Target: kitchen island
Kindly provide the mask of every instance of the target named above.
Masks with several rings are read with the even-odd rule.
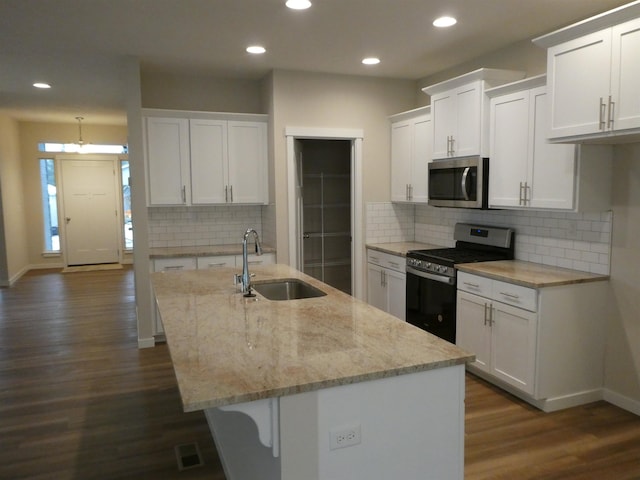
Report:
[[[464,365],[475,357],[453,345],[412,326],[285,265],[253,267],[254,283],[285,278],[297,278],[325,292],[325,296],[297,300],[273,301],[259,295],[246,299],[232,283],[235,268],[206,271],[165,272],[152,274],[152,282],[185,411],[205,410],[228,480],[275,479],[287,480],[420,478],[463,479],[464,398]]]

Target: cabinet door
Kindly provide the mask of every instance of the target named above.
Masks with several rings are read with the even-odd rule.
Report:
[[[432,130],[431,119],[429,115],[424,115],[415,119],[413,127],[413,153],[411,163],[411,177],[409,182],[411,185],[411,201],[418,203],[428,203],[428,165],[431,160],[433,146],[432,137],[433,133]]]
[[[615,26],[612,30],[612,71],[611,88],[612,98],[615,103],[613,115],[613,129],[618,130],[640,127],[640,61],[640,18]]]
[[[486,372],[490,372],[491,347],[491,330],[487,323],[487,317],[490,307],[490,301],[482,297],[457,290],[456,338],[456,345],[476,355],[476,359],[473,365],[479,369]]]
[[[402,320],[406,320],[406,275],[392,270],[386,269],[385,272],[385,278],[386,282],[388,313]]]
[[[383,283],[384,269],[379,266],[372,264],[368,264],[367,279],[368,288],[367,292],[369,304],[386,312],[388,307],[387,300],[387,293]]]
[[[606,125],[606,104],[610,89],[611,28],[548,48],[547,65],[547,76],[551,105],[549,132],[549,138],[571,136],[603,132]]]
[[[528,171],[530,135],[529,120],[529,90],[523,91],[492,98],[490,104],[490,147],[489,204],[493,207],[515,207],[522,206],[523,191],[521,187],[527,179]]]
[[[191,166],[192,204],[220,204],[226,202],[225,193],[227,173],[227,122],[222,120],[213,120],[191,119],[190,123]]]
[[[266,123],[256,122],[228,121],[228,168],[229,202],[236,203],[262,204],[268,202],[266,127]]]
[[[411,121],[395,122],[391,126],[391,201],[408,201],[408,185],[412,182],[411,173],[411,168],[413,144],[413,130]]]
[[[493,302],[492,325],[492,366],[491,373],[507,383],[529,394],[533,394],[534,390],[537,326],[537,314],[497,302]]]
[[[455,92],[449,92],[441,94],[435,95],[431,98],[432,137],[433,141],[432,158],[437,159],[449,158],[450,154],[449,138],[455,135],[456,129],[456,99]]]
[[[481,136],[482,118],[481,118],[483,94],[481,80],[459,88],[456,91],[456,131],[454,135],[452,147],[453,151],[453,156],[460,156],[477,155],[481,154]]]
[[[576,160],[576,146],[571,144],[551,144],[546,140],[548,120],[547,99],[545,86],[530,90],[530,101],[529,124],[533,136],[530,167],[528,174],[527,205],[533,208],[556,209],[563,209],[570,210],[574,208],[575,202]]]
[[[146,127],[146,156],[148,180],[148,205],[182,205],[187,204],[190,197],[189,150],[189,138],[188,123],[187,119],[173,118],[147,117],[145,121]]]

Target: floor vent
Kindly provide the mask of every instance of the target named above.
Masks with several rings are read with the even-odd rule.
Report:
[[[197,467],[204,465],[199,448],[198,443],[192,443],[188,444],[184,444],[175,446],[175,451],[179,470],[181,471]]]

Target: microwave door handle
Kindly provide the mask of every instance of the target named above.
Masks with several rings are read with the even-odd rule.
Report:
[[[468,177],[470,170],[471,167],[466,167],[464,170],[461,181],[461,186],[464,197],[464,199],[468,201],[469,200],[469,196],[467,187],[467,183]]]

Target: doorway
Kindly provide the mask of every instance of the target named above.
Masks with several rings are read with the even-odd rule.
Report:
[[[61,206],[64,255],[66,266],[119,263],[120,212],[118,190],[119,181],[117,160],[111,158],[89,157],[80,158],[60,158]]]
[[[351,221],[351,142],[347,140],[297,139],[295,144],[298,161],[298,174],[302,231],[300,242],[301,262],[303,272],[349,294],[352,294]]]
[[[363,131],[356,129],[306,128],[286,127],[285,134],[287,141],[289,251],[289,264],[299,270],[305,271],[303,256],[304,250],[316,248],[329,262],[323,262],[326,282],[330,284],[326,267],[350,271],[350,287],[341,288],[357,298],[364,299],[363,273],[364,255],[362,205],[362,153]],[[349,191],[342,190],[342,195],[349,195],[349,216],[339,216],[342,222],[349,221],[349,230],[345,229],[345,224],[339,225],[324,225],[324,236],[320,230],[325,248],[311,246],[312,236],[304,240],[305,233],[318,232],[317,227],[321,225],[317,220],[313,226],[308,219],[306,226],[303,199],[305,181],[314,181],[319,184],[321,178],[317,170],[313,173],[317,178],[304,179],[304,161],[307,156],[316,156],[312,148],[319,141],[320,151],[336,147],[344,153],[343,169],[338,175],[344,176],[340,179],[349,183]],[[341,242],[350,246],[350,266],[345,265],[348,257],[338,257],[339,252],[344,252],[344,248],[339,249],[337,244]],[[316,218],[321,210],[327,211],[332,208],[341,208],[336,205],[330,207],[323,201],[324,205],[316,204]],[[308,183],[306,196],[314,198],[313,189]],[[345,235],[326,236],[327,232],[333,234],[350,232],[349,239]],[[316,200],[320,194],[320,187],[314,187]],[[305,145],[312,145],[311,150],[307,151]],[[326,175],[322,175],[322,181],[326,183]],[[337,288],[344,286],[344,276],[342,283]],[[315,237],[316,245],[321,242]],[[343,205],[348,202],[334,202]],[[333,200],[338,197],[329,195]],[[342,230],[333,228],[339,226]]]

